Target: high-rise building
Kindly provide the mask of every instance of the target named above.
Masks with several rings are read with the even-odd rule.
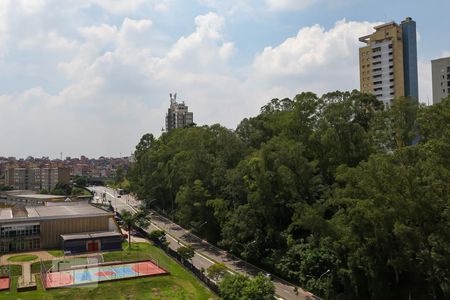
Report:
[[[185,105],[184,101],[179,104],[176,100],[177,94],[175,93],[174,95],[170,94],[170,106],[166,115],[166,122],[165,126],[167,133],[174,129],[178,128],[182,128],[191,124],[193,124],[193,113],[188,111],[188,106]]]
[[[366,46],[359,49],[360,74],[360,88],[362,92],[371,93],[375,95],[377,99],[384,102],[388,107],[394,99],[400,97],[405,96],[418,99],[417,47],[416,36],[416,23],[410,18],[406,18],[399,26],[396,22],[391,22],[374,27],[375,32],[369,35],[359,38],[360,41],[366,43]]]
[[[433,97],[433,104],[439,103],[443,99],[447,98],[450,94],[450,57],[446,57],[448,58],[443,58],[432,60],[432,75]]]

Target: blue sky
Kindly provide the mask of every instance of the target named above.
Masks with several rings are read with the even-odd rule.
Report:
[[[117,156],[130,154],[142,134],[149,132],[159,136],[169,100],[168,94],[174,92],[190,106],[197,124],[220,123],[233,129],[242,118],[257,114],[261,106],[273,97],[292,97],[300,91],[312,91],[318,94],[338,89],[347,91],[358,87],[358,37],[371,32],[373,27],[381,22],[400,21],[409,15],[416,21],[420,38],[418,43],[420,101],[426,102],[431,98],[430,59],[450,55],[450,17],[450,2],[442,0],[430,1],[294,0],[232,0],[228,1],[206,0],[126,0],[0,0],[0,124],[4,138],[0,146],[0,155],[24,157],[29,155],[58,157],[60,152],[68,156]]]

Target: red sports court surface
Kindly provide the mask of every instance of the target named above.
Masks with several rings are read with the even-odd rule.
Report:
[[[0,279],[0,290],[6,290],[10,288],[10,281],[9,277],[3,277],[1,278]]]
[[[142,261],[141,262],[137,262],[121,264],[115,264],[103,265],[92,267],[87,267],[71,270],[67,270],[58,272],[46,273],[43,274],[43,280],[46,288],[55,288],[69,286],[73,285],[88,284],[107,281],[118,280],[129,278],[134,278],[167,274],[168,272],[154,264],[152,261]]]

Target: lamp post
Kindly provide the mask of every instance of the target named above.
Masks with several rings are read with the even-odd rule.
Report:
[[[200,228],[207,224],[207,221],[204,222],[197,227],[197,231],[198,230],[202,229]]]
[[[145,208],[150,208],[150,205],[151,203],[156,201],[158,199],[153,199],[146,201],[145,202]]]
[[[330,269],[328,269],[323,273],[321,274],[318,280],[319,282],[321,278],[330,272]],[[328,294],[328,284],[327,282],[326,288],[327,296]]]
[[[327,270],[323,273],[321,274],[318,280],[320,280],[322,277],[330,272],[330,269]]]
[[[239,242],[235,242],[235,243],[240,245],[244,247],[244,248],[248,248],[251,245],[257,242],[255,241],[257,240],[254,240],[249,243],[245,244]],[[246,259],[242,259],[244,262],[248,271],[249,268],[249,264],[250,265],[247,260],[247,257]]]

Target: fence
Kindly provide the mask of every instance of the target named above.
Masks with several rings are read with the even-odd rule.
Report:
[[[201,281],[211,290],[218,295],[220,294],[220,290],[217,284],[206,276],[202,271],[198,269],[190,262],[181,257],[182,256],[172,249],[161,243],[161,241],[157,239],[151,239],[155,246],[156,246],[163,250],[164,252],[177,261],[190,271]]]

